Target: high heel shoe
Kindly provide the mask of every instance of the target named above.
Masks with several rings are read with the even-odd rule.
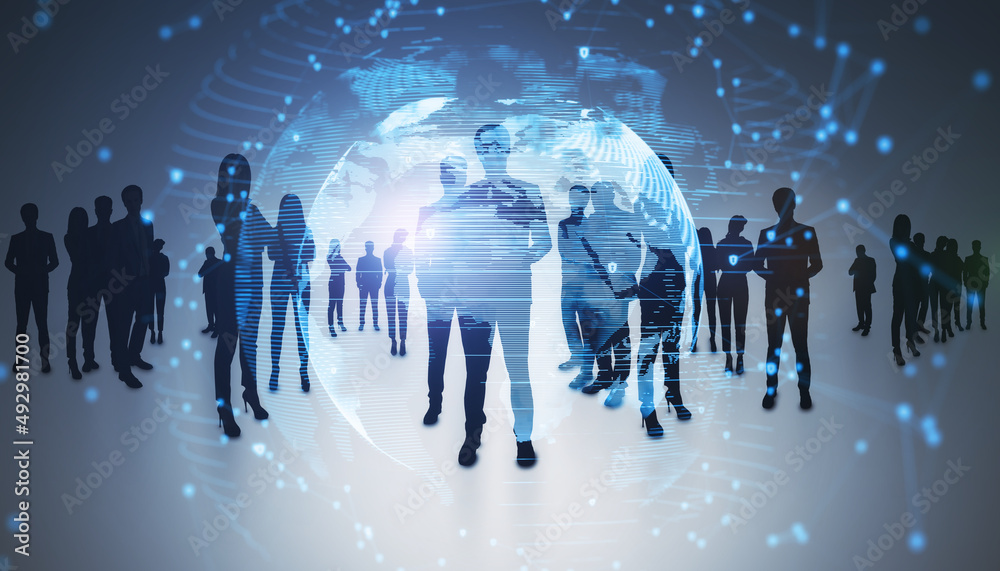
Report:
[[[732,357],[729,353],[726,356],[726,362],[725,366],[724,373],[731,376],[733,373],[733,364]]]
[[[274,366],[272,370],[269,382],[269,390],[274,391],[278,391],[278,386],[279,370],[277,366]]]
[[[308,375],[308,366],[304,364],[300,366],[300,370],[301,386],[302,391],[308,393],[310,390],[310,381]]]
[[[906,343],[907,350],[915,357],[919,357],[921,353],[919,351],[916,347],[916,345],[912,339],[908,339]]]
[[[242,397],[245,405],[245,412],[247,412],[248,405],[253,410],[254,418],[258,420],[264,420],[268,418],[269,414],[261,405],[258,396],[255,391],[251,393],[248,389],[244,389]]]
[[[392,356],[396,356],[398,351],[397,350],[397,342],[394,338],[392,339],[391,340],[391,346],[390,353]]]
[[[240,428],[236,423],[231,405],[228,402],[217,408],[220,420],[220,427],[222,427],[226,436],[230,438],[240,437],[241,432]]]
[[[69,360],[69,367],[71,375],[74,380],[82,380],[82,375],[75,360]]]
[[[648,416],[643,417],[641,425],[645,427],[647,432],[647,435],[651,437],[660,437],[664,435],[664,430],[657,418],[655,410],[653,410]]]
[[[692,419],[692,414],[685,406],[680,398],[672,396],[668,392],[665,398],[666,398],[668,406],[668,413],[672,404],[678,420],[684,421]]]
[[[898,367],[902,367],[905,366],[905,361],[902,356],[901,351],[894,351],[893,355],[894,353],[895,362]]]
[[[735,373],[737,375],[743,375],[745,371],[744,366],[744,358],[741,353],[737,358]]]
[[[156,341],[155,334],[153,330],[150,330],[150,343],[151,345],[156,343]]]

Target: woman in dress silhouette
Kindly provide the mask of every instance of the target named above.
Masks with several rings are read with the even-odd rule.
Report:
[[[78,367],[76,342],[77,334],[81,326],[81,313],[80,309],[84,306],[88,291],[89,269],[87,233],[89,222],[87,211],[81,207],[76,207],[71,210],[69,216],[67,233],[64,237],[64,244],[68,252],[71,263],[71,271],[67,285],[68,303],[68,319],[66,331],[66,348],[70,372],[74,380],[80,380],[82,375]]]

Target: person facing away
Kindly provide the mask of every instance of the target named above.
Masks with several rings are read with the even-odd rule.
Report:
[[[937,238],[934,251],[929,254],[929,260],[931,268],[931,278],[929,284],[929,302],[932,320],[932,327],[934,331],[934,341],[947,342],[947,338],[955,336],[951,327],[950,312],[945,309],[947,302],[947,295],[950,290],[948,284],[949,279],[946,272],[948,261],[946,250],[948,242],[948,237],[942,235]],[[939,311],[942,325],[940,336],[938,331]]]
[[[924,327],[924,325],[929,306],[929,287],[928,282],[931,273],[930,260],[930,255],[925,248],[925,243],[926,239],[924,233],[915,233],[912,240],[914,247],[915,263],[918,271],[915,292],[917,300],[917,308],[915,316],[917,332],[928,334],[931,332]]]
[[[732,356],[730,352],[733,338],[730,323],[735,321],[735,346],[737,355],[735,374],[740,375],[744,373],[744,356],[746,333],[746,322],[749,300],[749,293],[746,274],[753,269],[754,253],[752,242],[741,236],[748,220],[740,214],[732,217],[729,223],[727,235],[718,243],[715,249],[721,275],[718,285],[718,295],[722,334],[723,348],[726,358],[724,371],[728,376],[734,373]]]
[[[379,331],[378,307],[379,293],[382,284],[383,268],[381,259],[374,255],[374,242],[366,240],[365,245],[366,254],[358,259],[355,272],[356,282],[360,294],[359,309],[360,313],[358,330],[363,332],[365,324],[366,305],[369,299],[371,303],[373,327],[375,331]]]
[[[154,367],[140,357],[146,332],[152,319],[151,264],[154,231],[153,224],[140,215],[144,192],[138,185],[129,185],[122,190],[121,198],[126,210],[126,216],[112,224],[114,268],[123,268],[123,274],[134,277],[122,293],[112,297],[112,315],[117,316],[111,344],[113,362],[121,380],[131,388],[141,388],[141,384],[131,371],[132,365],[148,371]]]
[[[390,352],[394,357],[397,353],[397,345],[396,336],[398,315],[398,327],[400,344],[398,350],[399,356],[405,356],[406,352],[405,344],[407,331],[407,324],[409,297],[409,276],[413,271],[413,252],[404,244],[409,233],[404,229],[397,229],[394,234],[393,244],[384,251],[383,258],[386,274],[384,294],[386,301],[388,325],[388,334],[391,341]]]
[[[948,281],[950,289],[947,295],[947,303],[949,311],[953,311],[955,324],[959,331],[964,331],[961,321],[961,306],[964,268],[964,262],[958,253],[958,239],[950,238],[946,248],[946,272],[948,276]]]
[[[99,368],[99,363],[95,360],[94,345],[102,300],[105,307],[105,314],[109,335],[113,324],[110,311],[110,305],[112,294],[111,287],[119,288],[114,277],[111,256],[113,237],[111,218],[113,211],[113,201],[110,197],[101,195],[95,199],[94,204],[97,222],[87,230],[87,240],[89,272],[87,301],[89,309],[82,323],[83,335],[83,351],[84,361],[81,371],[86,373]]]
[[[89,252],[86,238],[88,230],[89,220],[86,209],[77,206],[70,211],[67,232],[64,237],[64,242],[71,264],[71,270],[67,285],[68,309],[68,318],[66,330],[66,347],[69,369],[74,380],[83,379],[78,366],[76,340],[80,328],[89,289]]]
[[[697,352],[697,335],[701,316],[702,300],[704,296],[706,312],[708,316],[710,349],[713,353],[717,351],[717,347],[715,338],[716,332],[717,301],[718,297],[716,272],[720,269],[717,258],[716,250],[710,229],[706,227],[701,227],[697,231],[702,262],[702,272],[697,274],[694,292],[693,330],[695,334],[692,341],[691,352]]]
[[[47,321],[49,275],[59,264],[53,234],[37,229],[38,207],[32,203],[25,203],[19,211],[26,230],[11,236],[5,260],[5,267],[15,275],[14,295],[15,299],[16,335],[26,334],[29,316],[33,311],[38,333],[39,352],[41,360],[41,372],[48,373],[51,369],[49,362],[50,342]],[[17,361],[14,365],[16,371]]]
[[[907,349],[915,356],[921,355],[915,344],[918,337],[916,325],[916,314],[918,303],[916,290],[919,272],[917,259],[913,252],[914,247],[910,239],[911,223],[909,217],[901,213],[895,218],[889,245],[896,263],[896,267],[892,283],[893,310],[891,324],[891,337],[893,352],[897,366],[905,365],[900,344],[900,324],[904,326]]]
[[[558,222],[557,245],[560,254],[562,282],[561,291],[561,315],[570,355],[569,359],[558,366],[561,371],[581,366],[585,358],[586,351],[582,334],[577,319],[582,316],[582,289],[581,276],[586,273],[589,266],[586,262],[587,256],[577,235],[577,231],[585,217],[585,211],[589,203],[592,191],[583,185],[574,185],[569,190],[570,216]]]
[[[345,290],[345,274],[352,269],[341,254],[341,247],[339,239],[331,239],[329,247],[327,261],[330,271],[330,276],[328,284],[329,303],[327,312],[329,331],[332,337],[337,337],[336,328],[338,324],[342,332],[347,332],[343,320],[343,302]],[[334,313],[338,322],[334,323]]]
[[[988,258],[981,254],[981,241],[975,239],[972,243],[973,253],[964,260],[963,279],[967,291],[966,304],[966,329],[971,329],[973,308],[974,303],[978,305],[980,326],[983,330],[987,330],[985,318],[986,306],[985,293],[989,284],[990,270],[990,263]]]
[[[169,274],[170,267],[169,258],[162,251],[166,241],[157,238],[153,243],[154,253],[151,260],[151,291],[153,295],[153,302],[156,315],[156,336],[154,336],[153,321],[149,322],[150,338],[150,343],[163,344],[162,335],[164,324],[164,314],[166,295],[165,279]]]
[[[755,271],[765,279],[765,306],[768,346],[765,369],[767,388],[762,403],[763,408],[770,409],[774,406],[778,381],[777,377],[784,332],[787,323],[791,331],[791,339],[795,351],[801,409],[808,410],[813,406],[809,391],[811,380],[811,369],[808,351],[809,280],[820,272],[823,266],[815,229],[795,221],[793,217],[796,204],[795,192],[790,188],[782,187],[773,192],[772,203],[779,218],[778,223],[761,231],[755,256]]]
[[[864,245],[859,244],[856,248],[857,255],[848,272],[853,278],[853,290],[855,294],[858,323],[851,331],[862,331],[862,336],[869,335],[872,319],[872,310],[871,297],[876,291],[875,285],[877,268],[875,259],[866,255],[866,249]]]
[[[214,247],[207,247],[205,250],[206,259],[196,274],[202,279],[202,290],[205,300],[206,315],[208,320],[208,325],[201,333],[207,333],[212,332],[212,337],[215,338],[219,335],[215,331],[215,321],[217,306],[216,280],[217,276],[214,272],[218,267],[221,262],[216,256]]]
[[[270,301],[272,309],[271,349],[272,367],[269,388],[274,392],[278,387],[280,356],[288,301],[292,303],[299,359],[300,386],[303,392],[310,392],[310,381],[308,375],[308,353],[309,349],[308,320],[311,293],[309,265],[315,258],[315,246],[311,231],[306,225],[302,204],[297,195],[287,194],[281,198],[274,240],[268,247],[268,257],[275,262],[270,287]]]

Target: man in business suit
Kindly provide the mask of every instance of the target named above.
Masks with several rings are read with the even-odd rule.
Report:
[[[32,203],[25,203],[19,211],[26,230],[11,237],[5,261],[5,267],[15,275],[15,293],[16,331],[18,335],[27,333],[27,325],[30,311],[34,312],[38,334],[39,352],[41,359],[43,373],[48,373],[51,369],[49,362],[49,335],[47,325],[48,288],[49,282],[48,274],[58,266],[58,259],[53,234],[37,229],[38,207]]]
[[[876,278],[876,263],[874,258],[867,256],[865,246],[859,244],[856,248],[857,257],[849,270],[849,275],[853,276],[853,289],[855,293],[857,313],[859,321],[852,331],[862,331],[862,336],[867,336],[870,331],[872,316],[871,295],[876,292],[875,284]]]
[[[980,325],[983,330],[987,329],[985,319],[985,291],[989,284],[990,272],[990,263],[988,258],[981,254],[981,241],[975,239],[972,243],[973,254],[967,257],[964,262],[963,275],[967,292],[966,311],[966,329],[971,330],[973,307],[973,303],[978,303]]]
[[[378,323],[378,307],[379,291],[382,285],[383,269],[381,259],[373,255],[374,245],[373,241],[366,241],[365,245],[366,255],[358,259],[356,267],[356,281],[360,296],[360,316],[359,331],[363,330],[365,324],[366,302],[371,299],[373,326],[376,331],[380,330]]]
[[[113,325],[110,313],[111,293],[109,287],[114,279],[112,262],[110,255],[114,242],[111,218],[113,210],[113,200],[107,196],[98,196],[94,203],[97,222],[87,230],[90,273],[90,291],[87,302],[93,313],[87,314],[83,321],[83,347],[84,363],[81,371],[86,372],[98,369],[99,365],[95,359],[94,346],[102,299],[104,303],[109,334]]]
[[[201,333],[212,333],[212,338],[217,338],[218,334],[215,331],[215,322],[217,299],[217,285],[216,274],[213,273],[221,262],[215,255],[215,251],[214,247],[207,247],[205,251],[206,260],[199,269],[197,275],[202,278],[203,288],[202,292],[205,298],[206,315],[208,319],[208,325]]]
[[[121,193],[122,201],[127,211],[126,216],[112,224],[114,267],[130,280],[120,293],[112,297],[110,310],[113,322],[111,344],[112,360],[121,380],[131,388],[139,388],[143,385],[130,370],[133,365],[145,370],[152,370],[152,365],[142,360],[140,354],[144,343],[145,333],[152,319],[152,296],[150,286],[151,257],[153,241],[153,224],[140,216],[142,201],[142,189],[135,185],[128,185]]]
[[[808,410],[813,406],[810,394],[811,370],[807,344],[809,297],[809,280],[823,269],[815,229],[795,221],[793,217],[796,204],[794,190],[783,186],[773,193],[772,203],[779,216],[778,223],[761,231],[754,262],[755,271],[765,279],[765,305],[768,348],[766,358],[766,392],[762,402],[763,408],[770,409],[774,406],[778,379],[777,375],[786,321],[790,329],[792,343],[795,350],[801,409]]]

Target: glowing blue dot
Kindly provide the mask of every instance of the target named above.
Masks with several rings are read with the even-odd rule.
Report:
[[[716,90],[716,93],[717,97],[721,97],[720,98],[724,96],[725,92],[724,88],[720,87],[719,86]]]
[[[647,28],[652,28],[654,25],[654,20],[651,18],[647,18],[645,22]]]
[[[344,18],[342,17],[337,17],[335,20],[335,25],[337,28],[341,28],[344,24]]]
[[[776,140],[781,140],[781,131],[778,129],[774,129],[771,133],[771,137]]]
[[[693,57],[697,57],[699,53],[699,51],[697,47],[691,47],[689,51],[690,56],[693,58]]]
[[[729,440],[731,436],[731,435],[730,431],[724,431],[722,435],[724,439],[725,440]]]
[[[184,173],[181,169],[175,168],[170,170],[170,179],[174,184],[178,184],[182,182],[184,177]]]
[[[9,375],[7,364],[8,363],[0,362],[0,383],[5,382]]]
[[[673,14],[674,10],[674,6],[671,4],[667,4],[664,8],[666,14],[671,15]]]
[[[877,145],[878,151],[882,154],[888,154],[892,151],[894,143],[893,138],[887,135],[881,135],[877,140]]]
[[[49,27],[52,22],[52,18],[45,11],[40,11],[35,13],[32,17],[35,24],[39,27],[45,29]]]
[[[175,307],[179,308],[182,307],[183,303],[183,299],[180,297],[176,297],[173,302]]]
[[[172,30],[169,26],[163,25],[159,30],[159,36],[163,41],[169,40],[172,36]]]
[[[800,287],[796,289],[796,296],[801,297],[803,297],[805,292],[804,293],[804,289]]]
[[[839,124],[835,121],[830,121],[826,126],[827,133],[834,134],[838,131],[839,127]]]
[[[775,375],[777,372],[777,363],[767,363],[765,371],[769,375]],[[773,387],[768,387],[768,394],[773,394]]]
[[[772,548],[776,547],[779,543],[779,539],[777,535],[773,534],[768,534],[766,541],[768,547]]]
[[[153,222],[154,220],[154,213],[150,210],[146,210],[141,213],[141,217],[147,221],[149,222]]]
[[[740,78],[736,77],[735,76],[732,80],[732,83],[733,87],[739,87],[741,83],[741,82]]]
[[[867,441],[863,439],[858,439],[855,444],[855,450],[857,454],[862,455],[866,453],[868,449],[868,445]]]
[[[700,47],[702,46],[704,42],[700,35],[694,38],[694,45]]]
[[[850,202],[846,199],[840,199],[837,203],[837,210],[841,213],[847,213],[850,208]]]
[[[183,339],[181,343],[182,348],[185,350],[191,349],[190,348],[192,344],[190,340],[191,339]]]
[[[992,77],[990,72],[986,70],[978,70],[973,74],[972,81],[973,86],[977,91],[984,92],[990,88],[992,83]]]
[[[776,234],[774,230],[771,230],[767,231],[766,236],[769,241],[771,241],[775,240],[776,236]]]
[[[99,390],[95,387],[89,387],[85,390],[84,395],[85,401],[89,403],[93,403],[97,401],[99,397]]]
[[[815,137],[818,143],[819,142],[824,142],[827,140],[828,136],[827,132],[824,130],[819,130],[815,133]]]
[[[747,171],[751,171],[754,169],[754,165],[751,161],[747,161],[744,165],[744,169]]]
[[[738,135],[740,134],[742,130],[741,126],[737,123],[733,123],[731,127],[733,132],[733,133]]]
[[[840,42],[837,47],[837,52],[838,56],[843,58],[848,56],[850,52],[850,45],[845,42]]]
[[[898,419],[902,422],[906,422],[910,420],[912,416],[912,410],[911,406],[907,403],[900,403],[896,408],[896,414]]]
[[[443,6],[439,6],[438,8],[437,6],[436,12],[438,16],[443,16],[445,12],[445,10]]]
[[[939,353],[932,356],[932,363],[935,368],[943,368],[946,366],[947,360],[944,354]]]
[[[870,72],[876,76],[880,76],[884,74],[885,70],[885,64],[884,60],[880,59],[873,59],[870,65]]]
[[[112,157],[112,153],[111,149],[105,146],[103,146],[98,149],[97,153],[98,161],[106,163],[110,161]]]
[[[803,235],[806,240],[811,240],[813,236],[813,232],[810,230],[806,230]],[[796,197],[797,203],[800,203],[799,199],[800,197],[798,196]],[[801,293],[798,295],[802,295]]]
[[[223,261],[225,262],[229,262],[231,259],[231,254],[229,253],[225,253],[223,256]]]
[[[713,60],[713,67],[716,69],[720,69],[722,64],[721,59],[716,58],[714,59]]]
[[[917,366],[909,362],[903,369],[904,375],[911,378],[917,375],[918,370]]]
[[[182,486],[182,492],[185,498],[192,498],[195,493],[195,486],[189,483]]]
[[[788,33],[790,37],[795,38],[799,36],[801,32],[800,25],[792,23],[794,24],[789,25],[788,29]]]
[[[832,108],[828,103],[820,108],[820,114],[823,118],[828,119],[832,114]]]
[[[388,29],[383,28],[380,32],[380,37],[384,39],[387,38],[388,34]]]
[[[929,18],[925,16],[918,16],[914,21],[914,31],[919,35],[926,35],[930,31],[931,27],[931,23]]]
[[[798,543],[803,544],[807,543],[809,539],[809,536],[802,523],[795,522],[792,527],[791,530],[795,538]]]
[[[188,304],[189,309],[193,311],[197,309],[198,305],[197,301],[193,300],[190,300]]]
[[[729,169],[730,168],[732,167],[732,161],[727,159],[724,163],[725,168]]]
[[[190,28],[196,30],[200,28],[202,24],[202,20],[200,16],[196,15],[192,15],[188,20],[188,24]]]
[[[349,25],[345,25],[342,29],[343,33],[345,34],[349,34],[351,31],[352,27]]]
[[[293,135],[293,141],[298,142],[300,139],[300,135],[296,133],[296,134]]]
[[[922,531],[917,530],[911,533],[908,538],[908,546],[911,551],[915,553],[920,553],[926,548],[926,537]]]
[[[785,245],[789,247],[791,247],[793,243],[793,240],[791,236],[787,236],[785,240]]]
[[[370,26],[374,26],[377,24],[377,20],[375,16],[370,16],[368,22]],[[376,10],[376,12],[380,12],[380,10]]]
[[[897,258],[902,259],[906,259],[908,255],[908,249],[903,245],[898,245],[895,249],[895,254]]]
[[[291,95],[287,95],[284,99],[284,103],[287,105],[289,105],[291,104],[293,99]]]
[[[322,65],[320,62],[316,62],[312,64],[313,69],[318,72],[319,71],[322,69]]]
[[[780,308],[776,308],[775,310],[775,314],[776,316],[780,316],[783,314],[783,310]]]
[[[755,131],[751,133],[751,139],[755,142],[759,141],[760,137],[760,136],[759,132]]]
[[[692,13],[695,18],[703,18],[705,11],[703,6],[699,4],[695,4],[692,8]]]
[[[307,56],[307,60],[309,63],[313,63],[316,62],[316,58],[317,59],[315,54],[310,54]]]
[[[821,50],[825,49],[826,45],[826,38],[822,36],[817,36],[814,41],[814,46],[817,50]]]
[[[765,169],[765,167],[763,163],[761,163],[756,166],[756,171],[760,173],[763,173]]]
[[[752,23],[755,19],[755,15],[753,11],[749,10],[745,12],[744,11],[743,18],[744,22],[748,24]]]
[[[587,59],[589,56],[589,47],[580,47],[579,50],[579,55],[581,59]]]

